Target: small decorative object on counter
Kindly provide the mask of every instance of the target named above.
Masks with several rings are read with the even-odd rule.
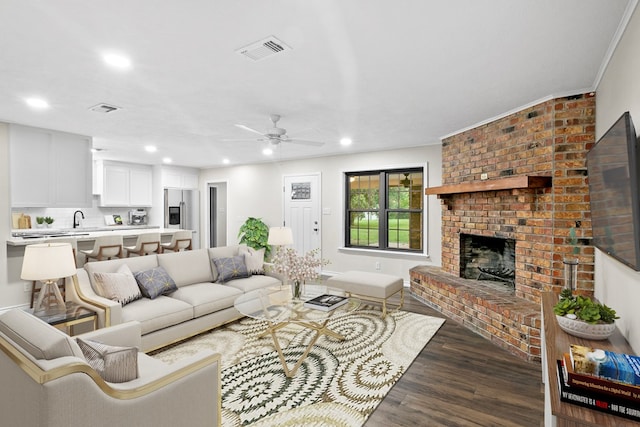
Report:
[[[564,268],[564,280],[565,278],[564,288],[573,291],[577,289],[577,275],[579,260],[578,256],[580,251],[575,227],[571,227],[569,234],[569,242],[572,246],[572,256],[565,256],[563,260]]]
[[[36,219],[36,226],[37,228],[41,228],[44,227],[44,217],[37,216]]]
[[[53,224],[55,220],[51,217],[47,216],[43,218],[44,222],[45,222],[47,227],[49,228]]]
[[[605,305],[592,301],[590,297],[580,295],[574,296],[570,289],[565,288],[561,293],[559,302],[554,306],[554,311],[560,328],[571,335],[588,339],[599,340],[607,339],[615,330],[615,319],[619,318],[614,310]]]

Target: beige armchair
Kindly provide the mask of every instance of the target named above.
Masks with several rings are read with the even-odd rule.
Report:
[[[24,311],[15,309],[0,315],[0,410],[3,425],[32,427],[43,426],[52,427],[136,425],[142,426],[178,425],[201,426],[219,426],[221,418],[220,363],[219,355],[207,350],[169,365],[142,353],[138,353],[138,379],[122,383],[107,383],[86,362],[76,340]],[[117,346],[140,346],[140,323],[130,322],[82,335],[79,337]]]

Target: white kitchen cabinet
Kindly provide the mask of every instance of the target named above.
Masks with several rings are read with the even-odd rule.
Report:
[[[162,180],[162,187],[165,188],[188,189],[197,189],[199,178],[197,169],[187,168],[163,167],[161,174]]]
[[[104,161],[97,164],[98,170],[98,177],[101,181],[100,206],[109,207],[147,207],[152,205],[152,168],[145,165],[111,162]]]
[[[12,207],[72,207],[76,208],[91,207],[92,180],[91,137],[18,125],[10,125],[10,166]]]

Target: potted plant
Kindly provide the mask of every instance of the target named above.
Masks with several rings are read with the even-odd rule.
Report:
[[[38,228],[42,228],[44,225],[44,217],[36,216],[36,223],[37,223],[36,227]]]
[[[51,226],[55,220],[51,217],[47,216],[43,218],[43,220],[48,228],[51,227]]]
[[[238,235],[240,244],[246,244],[247,246],[257,250],[264,248],[265,250],[265,258],[268,258],[271,251],[271,247],[268,243],[269,227],[259,218],[249,217],[240,228]]]
[[[572,335],[584,338],[598,340],[607,338],[612,334],[615,329],[615,321],[618,317],[615,310],[603,304],[593,301],[590,297],[580,295],[574,296],[570,289],[564,288],[561,293],[559,301],[555,304],[554,309],[560,328]]]

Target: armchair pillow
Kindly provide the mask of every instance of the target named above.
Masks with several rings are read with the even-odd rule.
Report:
[[[125,347],[111,346],[94,341],[77,338],[77,342],[81,349],[87,362],[106,382],[119,383],[130,381],[138,378],[138,365],[137,361],[138,351],[137,347]]]
[[[248,272],[252,275],[265,275],[264,267],[264,263],[265,247],[258,250],[250,247],[241,246],[239,249],[239,254],[244,256]]]
[[[94,273],[94,281],[96,293],[101,296],[119,302],[123,306],[138,299],[142,298],[142,294],[134,276],[130,269],[126,264],[122,264],[118,269],[116,273]]]
[[[231,280],[250,277],[250,274],[247,269],[244,256],[238,254],[237,256],[225,258],[214,258],[213,261],[218,273],[218,283],[224,283]]]
[[[153,299],[160,295],[165,295],[176,291],[178,288],[174,280],[169,275],[165,269],[161,266],[147,270],[134,273],[135,278],[143,295],[148,298]]]

